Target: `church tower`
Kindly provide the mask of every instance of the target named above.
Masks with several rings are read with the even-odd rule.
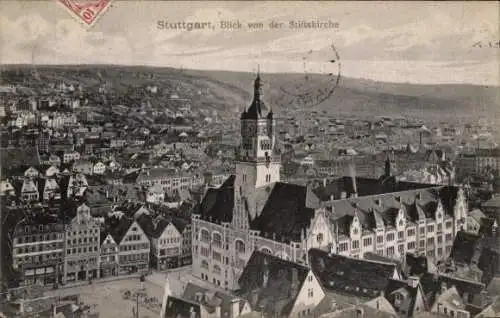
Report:
[[[248,222],[255,218],[260,211],[258,211],[256,195],[258,191],[270,191],[272,184],[280,181],[280,155],[277,146],[275,133],[276,129],[276,120],[274,119],[272,110],[267,108],[263,100],[262,84],[259,72],[254,82],[254,94],[252,103],[241,115],[241,144],[237,152],[236,161],[236,178],[234,183],[235,199],[233,214],[233,222],[235,226],[246,230],[249,226]]]

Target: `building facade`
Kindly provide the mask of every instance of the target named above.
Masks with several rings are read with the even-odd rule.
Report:
[[[90,212],[90,208],[84,204],[77,208],[76,216],[71,221],[66,228],[65,234],[66,244],[66,250],[64,264],[64,276],[63,281],[67,283],[90,280],[100,277],[99,265],[100,257],[100,231],[99,224],[95,218],[91,217]]]
[[[193,274],[226,289],[238,289],[238,279],[252,252],[257,250],[303,264],[308,264],[307,251],[313,247],[348,256],[362,258],[367,251],[397,259],[405,256],[407,252],[419,252],[438,260],[446,258],[451,250],[455,233],[466,225],[467,205],[463,191],[455,186],[440,186],[397,181],[391,173],[391,166],[386,164],[386,174],[378,179],[347,177],[316,185],[299,185],[280,182],[280,158],[275,139],[276,124],[271,110],[265,116],[259,75],[254,83],[254,98],[250,107],[241,115],[241,132],[242,140],[236,156],[236,172],[218,188],[207,189],[205,196],[192,216],[193,257]]]
[[[125,274],[141,272],[143,273],[149,271],[150,251],[150,240],[136,221],[130,221],[123,218],[123,222],[129,225],[124,227],[126,233],[119,235],[122,237],[113,237],[118,244],[118,250],[119,274]]]
[[[61,280],[63,272],[64,244],[64,226],[62,222],[56,218],[47,215],[24,220],[15,227],[13,238],[12,253],[13,268],[19,271],[20,275],[20,285],[31,285],[38,284],[48,286],[58,284]]]
[[[101,239],[100,256],[100,277],[106,277],[117,276],[119,272],[118,253],[118,246],[113,238],[110,234],[106,233],[107,234],[101,235],[102,241]]]

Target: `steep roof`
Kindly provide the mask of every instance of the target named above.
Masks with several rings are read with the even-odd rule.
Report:
[[[200,305],[190,301],[172,296],[168,296],[166,303],[165,313],[164,317],[169,318],[201,318],[201,310]]]
[[[415,306],[418,293],[421,293],[423,298],[424,297],[422,288],[420,284],[415,287],[410,286],[406,281],[390,279],[387,286],[385,290],[385,296],[388,301],[394,306],[395,302],[395,292],[398,291],[403,292],[401,293],[406,294],[409,300],[407,309],[406,311],[409,317],[414,316]]]
[[[309,272],[308,268],[293,262],[284,260],[266,253],[258,251],[254,251],[251,256],[240,277],[238,283],[240,287],[238,294],[249,301],[252,308],[261,310],[266,313],[282,317],[287,316],[291,310],[299,292]]]
[[[314,216],[314,208],[319,206],[319,200],[307,187],[303,186],[278,182],[274,184],[265,204],[262,210],[255,219],[250,221],[250,228],[265,233],[274,234],[278,240],[285,241],[300,241],[301,233],[310,227],[311,220]]]
[[[248,109],[243,112],[240,118],[244,120],[247,119],[259,119],[264,118],[264,112],[268,109],[262,99],[262,89],[260,75],[258,74],[254,82],[254,94],[252,102]],[[267,114],[272,117],[272,110]]]
[[[122,240],[126,234],[133,223],[134,221],[133,219],[123,216],[119,218],[116,217],[106,218],[107,228],[109,232],[117,244],[120,244]]]
[[[309,257],[311,268],[322,284],[327,289],[352,294],[358,296],[372,298],[381,293],[387,287],[389,279],[393,278],[394,273],[397,268],[397,264],[394,264],[351,258],[335,254],[330,254],[325,251],[317,249],[309,249]]]

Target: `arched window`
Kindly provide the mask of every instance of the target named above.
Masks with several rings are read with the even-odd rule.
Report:
[[[210,235],[209,231],[205,229],[202,229],[200,230],[201,234],[201,241],[209,243],[210,241]]]
[[[206,260],[202,260],[201,266],[203,267],[201,268],[208,269],[209,265],[207,261]]]
[[[222,237],[220,233],[216,232],[214,232],[213,235],[213,243],[215,246],[220,248],[222,245]]]
[[[323,233],[319,233],[317,236],[317,242],[321,244],[323,242],[324,236],[323,238]]]
[[[268,248],[267,247],[263,247],[261,250],[262,252],[268,254],[272,255],[272,251]]]
[[[236,252],[239,253],[245,253],[245,246],[244,242],[240,240],[236,240],[235,244]]]
[[[213,272],[217,274],[220,274],[221,273],[221,269],[220,266],[216,265],[214,265],[213,268]]]

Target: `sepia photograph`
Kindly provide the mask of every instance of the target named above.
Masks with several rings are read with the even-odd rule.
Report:
[[[0,13],[0,318],[448,318],[500,318],[500,2],[493,1],[252,1],[66,0],[1,0]]]

